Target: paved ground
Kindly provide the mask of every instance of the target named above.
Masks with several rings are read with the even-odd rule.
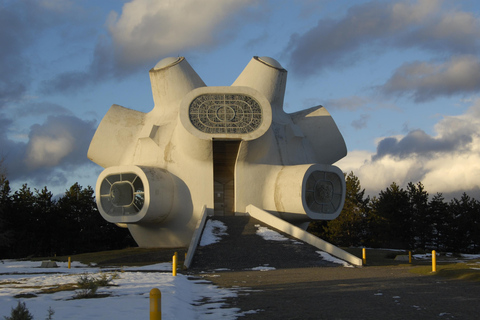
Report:
[[[369,266],[361,268],[345,268],[320,259],[316,253],[317,249],[305,244],[301,246],[290,241],[284,242],[266,241],[255,234],[259,222],[253,219],[240,219],[236,216],[234,221],[225,217],[222,221],[228,225],[228,235],[219,243],[199,248],[195,256],[189,273],[209,280],[218,286],[238,289],[238,298],[228,301],[230,306],[239,308],[246,313],[241,319],[431,319],[480,319],[480,284],[446,279],[434,275],[424,276],[408,272],[413,267],[405,263],[394,266]],[[268,271],[246,271],[247,268],[266,265],[277,269]],[[217,271],[224,267],[229,271]]]
[[[236,287],[239,291],[238,297],[229,301],[230,306],[237,307],[244,311],[255,310],[255,313],[247,314],[240,319],[480,319],[480,284],[454,280],[448,280],[435,276],[425,276],[409,273],[410,265],[399,266],[352,268],[337,267],[293,268],[268,271],[249,271],[221,272],[199,275],[222,287]]]

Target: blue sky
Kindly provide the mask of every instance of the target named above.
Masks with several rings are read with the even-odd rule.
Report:
[[[75,183],[94,186],[101,169],[86,158],[88,146],[97,126],[112,103],[148,113],[153,107],[148,71],[161,59],[171,56],[184,56],[208,86],[229,86],[253,56],[270,56],[279,61],[288,72],[287,89],[284,108],[287,113],[322,104],[331,113],[345,139],[350,154],[336,164],[345,172],[354,171],[369,194],[374,195],[394,181],[403,186],[410,182],[422,182],[430,193],[442,192],[447,197],[465,193],[480,198],[480,6],[476,0],[441,1],[435,0],[404,1],[238,0],[160,0],[101,0],[0,0],[0,155],[14,191],[26,182],[32,188],[46,187],[57,195]]]

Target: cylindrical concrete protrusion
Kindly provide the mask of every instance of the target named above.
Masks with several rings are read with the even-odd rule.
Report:
[[[363,248],[362,251],[362,264],[365,265],[366,265],[366,248]]]
[[[173,210],[173,201],[176,190],[172,175],[165,170],[160,168],[129,165],[130,166],[122,166],[110,167],[104,170],[99,176],[96,186],[96,200],[99,211],[103,218],[109,222],[114,223],[137,223],[141,221],[143,223],[159,223],[165,221]]]
[[[253,57],[249,63],[231,86],[247,86],[255,89],[264,95],[270,103],[273,109],[279,112],[274,112],[274,116],[279,113],[283,113],[283,104],[286,86],[287,72],[276,60],[268,57]]]
[[[170,116],[175,116],[178,111],[179,103],[188,92],[196,88],[206,86],[204,82],[186,60],[184,57],[171,57],[160,60],[156,66],[149,71],[153,97],[155,106],[151,113],[162,116],[163,121]]]
[[[432,252],[432,272],[436,272],[437,271],[436,264],[436,252],[434,249]]]
[[[331,220],[337,218],[341,211],[345,200],[345,193],[346,187],[343,172],[338,168],[334,166],[317,164],[310,164],[306,165],[286,166],[277,174],[274,192],[275,204],[277,212],[284,212],[302,214],[306,214],[310,219],[319,220]]]
[[[159,289],[157,288],[153,288],[150,292],[150,320],[161,320],[161,293]]]

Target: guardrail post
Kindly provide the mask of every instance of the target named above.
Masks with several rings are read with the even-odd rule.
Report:
[[[161,320],[161,293],[159,289],[155,288],[153,288],[150,292],[150,320]]]

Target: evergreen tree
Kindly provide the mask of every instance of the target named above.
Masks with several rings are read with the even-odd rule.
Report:
[[[447,239],[447,248],[455,252],[473,252],[477,250],[479,245],[478,241],[479,223],[479,214],[480,206],[477,200],[471,198],[464,192],[460,200],[454,199],[449,203],[450,221],[451,230]]]
[[[408,200],[411,218],[412,228],[412,236],[409,240],[409,248],[421,248],[426,249],[427,243],[431,242],[431,237],[433,232],[432,227],[432,223],[429,210],[428,209],[428,200],[429,196],[421,182],[418,182],[416,185],[410,182],[407,186],[407,190],[409,201]]]
[[[375,217],[372,229],[374,242],[378,245],[385,247],[404,249],[410,249],[413,237],[412,218],[409,208],[409,199],[407,191],[400,187],[394,182],[385,190],[381,191],[378,198],[372,203]]]
[[[34,254],[34,248],[36,248],[36,233],[38,230],[38,225],[34,213],[35,198],[33,193],[27,184],[23,184],[20,190],[15,191],[12,197],[12,205],[10,213],[8,215],[8,223],[11,227],[11,231],[13,232],[13,239],[15,244],[14,248],[12,247],[8,256],[16,258],[26,257]]]
[[[328,240],[338,245],[345,246],[359,246],[363,244],[368,234],[368,226],[369,212],[368,207],[369,201],[369,197],[364,198],[365,189],[362,189],[359,179],[351,171],[346,177],[346,193],[345,204],[339,217],[326,223],[324,227],[324,234]]]
[[[38,228],[37,227],[36,237],[37,249],[34,255],[41,256],[50,256],[56,253],[54,249],[59,242],[57,231],[58,227],[59,227],[57,219],[57,208],[56,203],[53,199],[53,194],[45,186],[42,190],[35,189],[35,193],[34,214]]]
[[[5,250],[11,246],[13,242],[13,234],[11,230],[11,226],[9,224],[8,215],[10,214],[12,205],[12,201],[10,193],[11,189],[3,167],[3,160],[0,160],[0,258],[6,254]]]
[[[440,249],[445,250],[447,246],[446,243],[446,237],[448,237],[451,228],[450,227],[449,211],[448,204],[444,201],[444,197],[441,193],[437,193],[431,200],[428,205],[429,216],[431,223],[431,249]]]
[[[58,200],[58,208],[59,214],[64,221],[62,231],[62,245],[58,250],[64,254],[68,254],[126,248],[126,246],[136,246],[127,229],[120,228],[115,225],[104,220],[98,211],[95,200],[94,191],[90,186],[84,188],[75,182],[65,193],[65,195]]]

